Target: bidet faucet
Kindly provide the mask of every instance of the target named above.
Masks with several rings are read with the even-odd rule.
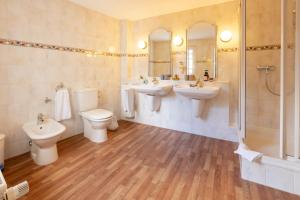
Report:
[[[37,125],[41,125],[45,120],[45,116],[41,113],[39,113],[37,117]]]

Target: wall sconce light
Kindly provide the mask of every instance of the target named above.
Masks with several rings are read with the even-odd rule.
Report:
[[[141,41],[138,42],[138,48],[141,49],[145,49],[147,47],[147,43],[146,42],[141,40]]]
[[[232,32],[231,32],[227,30],[226,30],[222,32],[221,32],[220,36],[220,40],[223,42],[229,42],[232,38]]]
[[[109,52],[112,53],[116,52],[116,48],[114,46],[110,46],[108,49]]]
[[[173,40],[174,45],[179,46],[181,46],[183,44],[183,40],[182,37],[178,36],[176,36]]]

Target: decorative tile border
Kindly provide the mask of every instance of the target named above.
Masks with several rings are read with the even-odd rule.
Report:
[[[246,47],[246,51],[255,51],[270,50],[280,50],[281,46],[282,45],[266,45],[264,46],[250,46]]]
[[[171,61],[149,61],[150,63],[157,64],[162,64],[171,63]]]
[[[147,57],[149,53],[126,54],[128,53],[116,53],[86,49],[81,48],[67,47],[62,46],[45,44],[41,43],[28,42],[16,40],[2,39],[0,37],[0,45],[7,45],[25,47],[38,48],[51,50],[64,51],[76,53],[80,53],[84,54],[88,56],[101,56],[122,57]],[[253,51],[274,50],[280,50],[281,46],[277,44],[277,45],[254,46],[250,46],[246,47],[246,51]],[[238,51],[238,48],[219,48],[218,51],[219,53],[234,52]],[[184,55],[187,53],[184,51],[176,51],[171,53],[173,54],[171,55]],[[287,48],[292,49],[295,47],[291,44],[289,44]]]
[[[229,52],[237,52],[238,50],[238,48],[219,48],[218,51],[218,53],[226,52],[224,53]]]
[[[24,47],[38,48],[51,50],[64,51],[76,53],[80,53],[84,54],[88,56],[117,56],[115,57],[127,56],[127,54],[114,53],[102,51],[98,51],[87,49],[60,46],[56,45],[52,45],[40,43],[28,42],[16,40],[2,39],[0,37],[0,44],[4,45],[8,45]]]
[[[148,55],[148,53],[142,53],[144,54],[141,53],[139,54],[126,54],[125,57],[127,55],[129,57],[147,57]]]
[[[186,53],[186,51],[176,51],[172,52],[172,55],[185,55]]]

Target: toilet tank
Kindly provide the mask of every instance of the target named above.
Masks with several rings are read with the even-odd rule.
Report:
[[[80,89],[76,90],[77,103],[78,107],[78,111],[81,111],[79,112],[95,109],[98,107],[98,89],[96,88],[82,88],[84,89]]]

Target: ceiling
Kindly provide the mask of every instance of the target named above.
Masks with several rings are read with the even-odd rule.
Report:
[[[234,0],[69,0],[75,3],[83,6],[87,8],[95,10],[107,15],[120,19],[136,20],[162,15],[200,7],[207,6],[220,3],[228,2]]]

